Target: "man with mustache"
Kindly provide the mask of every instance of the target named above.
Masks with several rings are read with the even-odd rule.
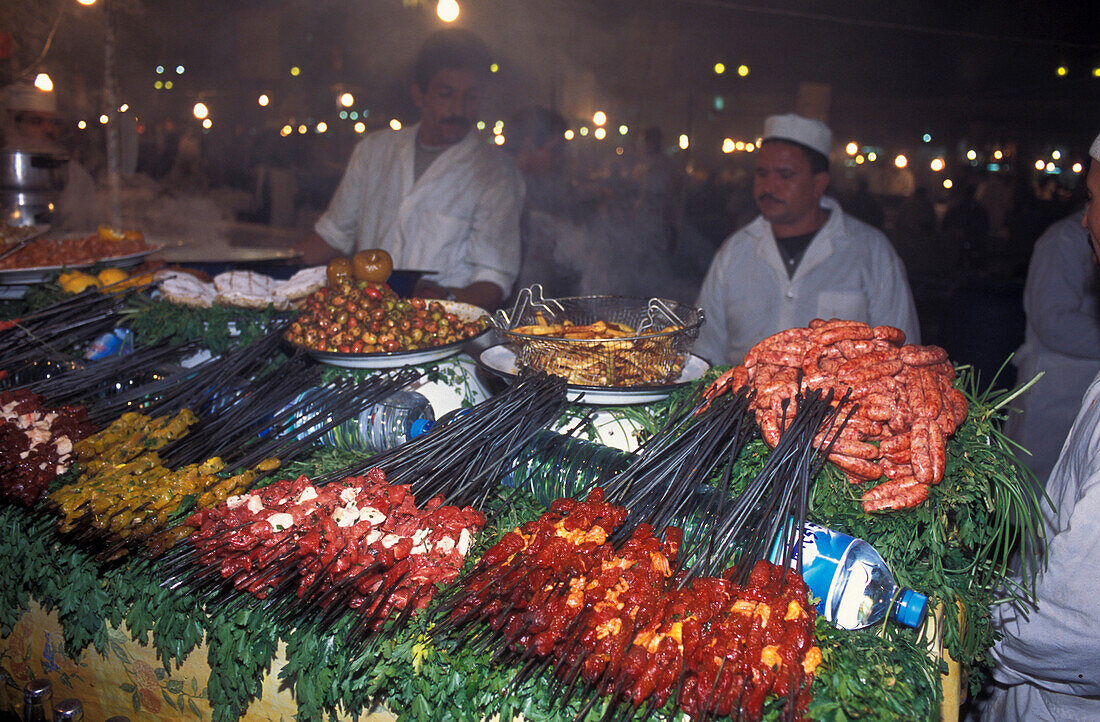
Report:
[[[419,282],[414,292],[419,297],[456,299],[492,310],[510,291],[520,268],[520,218],[525,184],[513,162],[500,150],[481,142],[473,130],[491,59],[488,49],[473,33],[459,28],[447,28],[431,35],[418,53],[411,98],[421,111],[420,123],[398,131],[386,129],[373,132],[358,144],[327,210],[315,224],[315,233],[300,246],[306,263],[322,263],[337,255],[349,256],[359,249],[382,248],[392,255],[395,268],[432,270],[436,272]]]
[[[917,316],[902,262],[882,232],[844,213],[836,201],[824,195],[830,180],[828,162],[832,133],[823,123],[793,114],[768,117],[757,155],[753,191],[761,215],[727,239],[717,253],[704,280],[697,302],[707,316],[693,351],[715,364],[739,364],[752,346],[775,332],[808,324],[813,318],[839,318],[898,327],[905,332],[909,343],[920,343]]]

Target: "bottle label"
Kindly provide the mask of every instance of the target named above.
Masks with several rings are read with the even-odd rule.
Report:
[[[835,574],[848,549],[856,541],[853,537],[806,521],[804,527],[801,548],[802,552],[803,578],[814,597],[818,599],[817,610],[821,615],[826,613],[828,597],[831,590]],[[772,557],[778,558],[782,534],[776,541]],[[791,567],[795,567],[795,558],[793,554],[789,562]]]
[[[98,360],[113,356],[120,356],[133,351],[133,335],[127,328],[117,328],[110,332],[103,333],[90,344],[84,355],[86,360]]]

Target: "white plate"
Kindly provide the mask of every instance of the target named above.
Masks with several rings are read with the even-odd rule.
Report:
[[[569,400],[599,406],[614,406],[650,403],[667,398],[676,388],[701,378],[710,367],[709,363],[699,357],[689,354],[688,359],[679,377],[673,383],[639,387],[600,387],[573,385],[568,385]],[[479,359],[481,364],[491,371],[507,378],[515,377],[519,372],[516,354],[507,345],[501,344],[485,349],[481,354]]]
[[[475,336],[446,344],[425,349],[406,351],[367,353],[359,354],[319,351],[297,346],[322,363],[345,368],[384,369],[434,362],[454,356],[460,353],[466,344],[488,333],[490,326],[483,332]],[[447,312],[453,313],[463,322],[475,321],[488,313],[475,305],[452,301],[440,300],[439,302]]]
[[[81,269],[99,265],[113,267],[126,268],[139,265],[145,257],[159,250],[156,246],[145,250],[120,256],[111,257],[84,262],[69,264],[21,268],[0,269],[0,284],[17,285],[25,285],[39,283],[48,280],[53,276],[64,270]]]
[[[85,269],[97,265],[124,268],[130,268],[138,266],[144,258],[159,249],[151,248],[146,250],[121,256],[63,266],[58,266],[6,269],[0,269],[0,299],[15,299],[22,298],[32,286],[47,282],[52,279],[60,272],[67,270]]]

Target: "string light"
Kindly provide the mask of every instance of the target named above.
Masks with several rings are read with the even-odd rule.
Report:
[[[445,22],[450,23],[457,19],[460,13],[460,8],[456,0],[439,0],[436,10],[438,17]]]

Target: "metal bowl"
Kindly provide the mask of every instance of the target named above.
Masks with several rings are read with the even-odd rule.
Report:
[[[61,191],[67,182],[66,166],[69,160],[68,156],[61,154],[33,152],[14,150],[0,151],[0,188],[15,191]]]

